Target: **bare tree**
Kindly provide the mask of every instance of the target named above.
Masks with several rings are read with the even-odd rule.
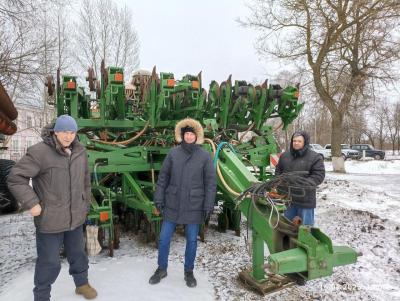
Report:
[[[121,24],[117,24],[115,27],[121,29],[116,34],[116,43],[114,48],[115,56],[113,61],[115,66],[123,66],[126,74],[130,74],[139,67],[139,61],[140,45],[137,33],[136,32],[133,27],[132,20],[133,19],[132,12],[125,6],[118,10],[118,14],[116,19]]]
[[[397,101],[395,109],[395,113],[396,112],[394,116],[395,120],[395,124],[397,131],[398,135],[397,136],[397,151],[399,155],[400,153],[400,101]]]
[[[388,136],[387,131],[387,120],[386,122],[387,114],[388,110],[389,110],[387,102],[383,100],[376,104],[371,113],[373,120],[374,118],[373,127],[373,140],[378,142],[379,148],[383,150],[385,140],[386,140]],[[371,143],[375,146],[375,142]]]
[[[44,2],[38,1],[18,0],[20,1],[4,1],[0,6],[0,42],[0,79],[10,91],[10,98],[14,101],[24,92],[31,91],[40,72],[41,63],[39,54],[43,51],[45,46],[43,41],[40,37],[40,20],[37,16]]]
[[[84,0],[81,4],[77,28],[79,29],[76,34],[76,51],[75,55],[79,62],[82,69],[85,70],[92,65],[97,76],[99,75],[99,63],[104,59],[107,65],[122,67],[128,74],[139,66],[139,43],[138,36],[132,24],[132,12],[126,7],[120,8],[110,0]]]
[[[342,143],[353,144],[358,143],[362,143],[363,136],[367,127],[364,111],[359,111],[355,110],[350,112],[345,116],[343,124],[343,134],[344,132]]]
[[[400,104],[399,102],[388,105],[387,104],[385,108],[383,111],[384,117],[385,115],[385,120],[388,136],[390,140],[391,141],[393,154],[395,153],[396,146],[396,142],[398,139],[400,124],[399,116],[400,114]]]
[[[392,63],[399,58],[399,36],[392,34],[399,25],[400,2],[391,0],[362,0],[354,1],[346,0],[340,1],[322,0],[318,1],[308,0],[253,0],[249,6],[253,14],[242,24],[254,28],[260,32],[257,49],[263,55],[271,55],[282,59],[300,61],[306,61],[313,78],[313,82],[320,99],[330,112],[332,120],[332,132],[331,137],[334,171],[344,171],[344,162],[340,155],[340,144],[343,139],[342,132],[344,118],[347,113],[356,94],[364,95],[367,88],[373,84],[373,80],[386,81],[393,79]]]
[[[72,6],[67,6],[63,3],[55,6],[52,16],[53,24],[53,34],[56,38],[56,52],[53,54],[56,59],[54,67],[59,68],[61,72],[66,72],[75,73],[74,66],[73,53],[71,45],[73,45],[73,40],[74,36],[72,34],[71,36],[70,15],[74,8]],[[54,70],[49,70],[49,72],[53,72]]]
[[[0,78],[6,85],[13,101],[23,101],[30,104],[39,106],[43,105],[43,86],[45,76],[50,72],[56,69],[60,62],[64,60],[64,56],[66,41],[59,43],[60,37],[65,35],[60,35],[58,30],[63,22],[65,27],[65,15],[70,8],[69,4],[62,3],[58,0],[52,0],[48,1],[40,0],[36,1],[24,0],[13,1],[9,0],[0,4],[0,38],[2,42],[0,44]],[[58,19],[62,10],[64,17]]]
[[[76,32],[76,40],[75,38],[76,45],[76,49],[75,56],[78,60],[83,70],[89,66],[93,66],[96,74],[100,73],[97,71],[100,61],[98,61],[100,54],[99,43],[96,30],[95,5],[93,1],[87,0],[83,0],[81,6],[79,14],[79,21],[76,27],[80,29]]]

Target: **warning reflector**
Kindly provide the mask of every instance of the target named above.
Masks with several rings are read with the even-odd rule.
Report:
[[[276,154],[270,154],[270,168],[275,169],[278,163],[279,159],[282,154],[283,153],[280,153]]]

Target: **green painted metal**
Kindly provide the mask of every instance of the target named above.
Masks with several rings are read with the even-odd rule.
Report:
[[[258,283],[266,282],[264,250],[264,244],[268,245],[269,253],[268,262],[270,270],[278,274],[301,273],[306,280],[331,275],[334,266],[356,262],[356,253],[350,248],[332,246],[330,239],[317,228],[296,227],[283,216],[285,205],[277,205],[272,215],[270,204],[261,198],[255,199],[246,198],[238,204],[237,195],[251,186],[272,176],[267,170],[269,163],[269,155],[278,151],[271,126],[266,125],[267,120],[280,117],[285,127],[295,119],[304,105],[298,101],[298,88],[264,84],[255,86],[242,80],[233,82],[231,78],[221,83],[211,82],[208,93],[203,89],[201,75],[186,75],[177,80],[172,73],[156,73],[155,67],[151,74],[137,74],[133,76],[128,89],[124,80],[123,69],[116,67],[107,67],[102,63],[100,80],[97,84],[92,73],[88,78],[93,93],[89,94],[84,88],[78,87],[76,77],[63,75],[56,88],[57,115],[69,114],[77,120],[80,140],[87,149],[89,165],[93,180],[93,201],[88,219],[109,231],[111,241],[114,237],[114,222],[118,220],[128,228],[137,232],[144,226],[147,239],[157,239],[162,219],[154,205],[153,198],[157,176],[166,155],[174,144],[174,127],[177,121],[189,116],[199,120],[205,128],[205,136],[217,143],[230,142],[234,145],[235,153],[226,147],[220,151],[217,159],[221,175],[218,179],[218,190],[217,199],[223,204],[219,219],[219,230],[233,229],[239,236],[241,216],[245,216],[252,230],[253,246],[253,266],[248,277]],[[247,142],[238,134],[253,131],[256,135]],[[100,220],[106,211],[111,217],[107,220]],[[204,148],[213,153],[211,145],[205,143]]]
[[[338,246],[333,246],[330,238],[323,233],[320,229],[306,226],[302,226],[298,229],[282,215],[285,209],[284,205],[277,206],[278,214],[274,213],[270,216],[272,208],[266,203],[261,200],[252,200],[248,198],[238,204],[238,207],[246,217],[253,231],[253,268],[251,274],[256,282],[260,282],[267,280],[264,273],[264,255],[262,242],[267,244],[270,254],[268,258],[269,268],[271,272],[278,274],[302,273],[305,279],[313,279],[331,275],[333,271],[333,267],[353,263],[357,261],[357,255],[356,251],[348,247]],[[232,155],[224,152],[221,159],[225,161],[224,165],[229,165],[230,160],[236,164],[240,165]],[[242,169],[236,168],[235,179],[241,177],[237,174]],[[228,177],[232,174],[225,172],[223,177]],[[237,181],[233,180],[229,182],[235,186]],[[251,186],[247,183],[242,191]],[[232,202],[236,201],[232,196]],[[235,188],[239,188],[238,184]]]
[[[253,267],[251,275],[257,280],[255,281],[264,281],[265,277],[264,256],[264,241],[257,231],[253,228],[252,237],[253,240],[252,245],[253,255],[252,253],[253,259]]]
[[[294,239],[294,241],[299,247],[292,249],[269,255],[269,260],[270,270],[275,273],[279,274],[294,273],[305,273],[305,277],[308,279],[314,279],[331,275],[333,271],[333,267],[338,266],[355,263],[357,259],[357,255],[356,251],[348,247],[342,246],[337,246],[333,247],[329,238],[318,229],[302,226],[299,230],[299,234],[298,239]]]
[[[298,228],[282,215],[286,208],[283,204],[276,204],[277,214],[274,210],[271,216],[272,207],[262,199],[253,199],[247,198],[236,204],[236,197],[227,191],[220,178],[218,184],[219,190],[224,192],[226,197],[225,204],[230,204],[229,208],[239,209],[245,216],[252,230],[252,257],[253,267],[248,273],[246,280],[253,279],[255,284],[266,283],[269,290],[271,286],[265,273],[264,250],[264,242],[269,248],[268,264],[270,272],[282,275],[296,273],[301,273],[302,277],[309,280],[333,274],[333,267],[353,263],[357,261],[357,253],[349,247],[333,246],[331,240],[320,229],[303,226]],[[258,180],[232,151],[225,149],[220,153],[219,163],[222,176],[231,188],[239,192],[244,191]]]

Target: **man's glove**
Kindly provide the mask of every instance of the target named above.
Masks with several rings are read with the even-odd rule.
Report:
[[[203,213],[204,221],[210,220],[209,219],[210,217],[213,211],[214,210],[205,210]]]

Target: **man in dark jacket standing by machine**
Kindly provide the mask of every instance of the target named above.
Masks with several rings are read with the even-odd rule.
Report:
[[[204,140],[203,129],[199,121],[187,118],[177,123],[175,130],[175,140],[181,144],[171,150],[164,161],[158,177],[157,186],[154,198],[155,205],[162,214],[163,220],[160,236],[159,244],[158,267],[156,271],[149,281],[150,285],[159,283],[161,279],[167,276],[168,258],[171,238],[178,223],[185,225],[186,244],[184,270],[184,278],[188,287],[194,287],[198,284],[193,274],[197,245],[197,238],[200,226],[213,211],[216,192],[216,175],[210,154],[200,146]]]
[[[314,210],[316,206],[316,187],[323,182],[325,175],[325,169],[322,156],[309,149],[309,135],[304,131],[299,131],[294,133],[291,139],[290,150],[285,152],[280,158],[275,173],[277,175],[293,172],[306,172],[303,176],[307,179],[307,183],[300,193],[294,193],[294,191],[300,189],[293,189],[291,196],[292,202],[285,212],[285,216],[292,221],[300,218],[303,225],[314,225]],[[310,183],[312,183],[312,187],[310,187]]]
[[[43,141],[29,148],[26,154],[12,169],[7,180],[9,189],[20,204],[23,209],[29,210],[34,219],[36,230],[37,257],[34,280],[34,301],[45,301],[50,300],[51,286],[57,278],[61,268],[59,256],[60,250],[63,244],[70,267],[69,272],[73,277],[76,287],[75,293],[82,295],[87,299],[94,299],[97,295],[97,291],[88,284],[88,259],[84,249],[83,227],[90,204],[91,189],[87,155],[84,147],[79,142],[76,135],[78,129],[76,121],[68,115],[58,117],[54,126],[50,125],[42,129],[42,137]],[[32,178],[32,187],[28,184]]]

